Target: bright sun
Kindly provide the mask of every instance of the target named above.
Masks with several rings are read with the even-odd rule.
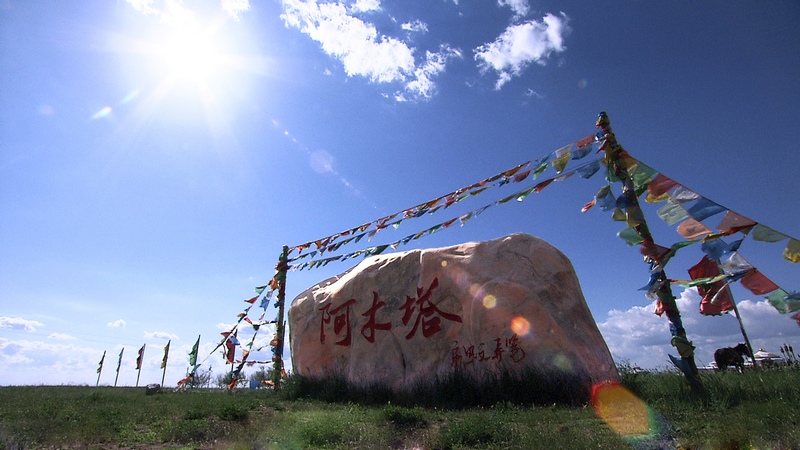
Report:
[[[206,85],[222,76],[225,71],[226,62],[225,52],[222,44],[212,28],[203,28],[192,22],[186,22],[174,27],[163,37],[163,41],[158,43],[156,53],[159,57],[157,63],[169,82],[178,83],[189,81],[200,84]]]

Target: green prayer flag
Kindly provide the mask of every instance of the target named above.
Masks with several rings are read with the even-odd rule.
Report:
[[[658,209],[657,214],[667,225],[673,225],[689,217],[688,211],[680,204],[670,201],[668,201],[665,205]]]
[[[656,170],[640,162],[633,167],[633,168],[629,170],[629,175],[634,183],[635,188],[646,186],[658,173]]]
[[[197,340],[193,346],[191,351],[189,355],[189,363],[191,366],[195,366],[197,361],[198,351],[199,349],[200,335],[199,335]]]
[[[795,311],[800,310],[800,300],[788,298],[789,296],[788,292],[782,289],[778,289],[767,296],[766,297],[770,304],[778,310],[782,314],[787,314]]]
[[[644,240],[635,229],[629,227],[621,230],[617,235],[625,242],[630,246],[634,246],[640,244]]]

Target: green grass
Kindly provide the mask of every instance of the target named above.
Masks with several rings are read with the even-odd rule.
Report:
[[[575,403],[575,395],[568,395],[559,402],[546,404],[554,392],[534,395],[523,391],[536,389],[504,381],[520,394],[516,400],[503,398],[498,392],[477,397],[472,387],[456,392],[456,379],[440,380],[442,392],[436,394],[437,385],[422,387],[417,392],[394,396],[379,386],[369,389],[349,387],[340,380],[317,383],[294,376],[283,392],[241,390],[233,392],[197,389],[184,393],[167,392],[146,396],[143,388],[60,386],[0,387],[0,449],[35,448],[158,448],[193,449],[197,448],[250,449],[385,449],[396,448],[455,449],[690,448],[694,449],[745,448],[770,449],[800,447],[800,369],[702,374],[708,398],[693,398],[683,377],[676,373],[623,373],[623,384],[643,401],[649,414],[649,432],[634,436],[621,436],[599,416],[591,402]],[[503,392],[501,379],[488,386]],[[420,399],[412,396],[424,394],[432,398]],[[457,401],[472,401],[467,407]]]

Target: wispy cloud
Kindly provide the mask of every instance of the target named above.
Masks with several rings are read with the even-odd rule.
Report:
[[[13,330],[29,332],[35,332],[37,327],[43,326],[43,324],[37,321],[23,319],[23,318],[14,317],[0,316],[0,328],[8,328]]]
[[[511,8],[515,15],[515,17],[522,17],[526,15],[529,11],[529,5],[527,0],[498,0],[498,4],[501,6],[507,6]]]
[[[415,21],[404,23],[400,26],[404,30],[409,32],[428,33],[428,28],[427,24],[419,20],[413,20]]]
[[[144,339],[157,339],[170,340],[175,339],[175,340],[179,339],[177,335],[165,332],[155,331],[157,332],[150,332],[144,331]]]
[[[108,328],[109,327],[120,328],[125,328],[126,326],[126,322],[122,319],[118,319],[114,321],[107,323]]]
[[[296,28],[321,45],[323,51],[341,62],[348,76],[362,76],[375,83],[402,83],[406,94],[397,96],[404,99],[413,98],[428,98],[433,91],[433,82],[431,77],[442,72],[449,58],[460,56],[460,52],[445,45],[440,48],[439,52],[426,52],[425,57],[417,61],[414,54],[416,50],[400,39],[378,33],[376,27],[371,23],[366,21],[357,14],[369,7],[371,12],[377,10],[378,2],[359,1],[350,10],[344,4],[335,2],[319,3],[313,1],[295,0],[283,0],[284,12],[281,16],[287,26]],[[409,22],[408,27],[420,27],[422,22]]]
[[[645,306],[634,306],[625,311],[615,310],[610,311],[606,320],[597,324],[617,362],[625,360],[645,368],[657,368],[669,365],[668,353],[677,356],[677,352],[669,343],[670,338],[669,323],[667,319],[654,314],[655,302]],[[713,359],[713,352],[718,348],[731,346],[744,341],[734,315],[712,316],[702,316],[699,312],[700,297],[695,288],[684,290],[676,301],[678,305],[688,337],[696,347],[695,357],[699,366],[708,365]],[[758,301],[744,300],[737,303],[748,336],[756,350],[762,348],[776,353],[782,344],[800,341],[800,331],[795,322],[777,312],[766,300]]]
[[[166,22],[173,21],[181,21],[191,17],[194,13],[189,9],[179,0],[126,0],[135,10],[144,14],[159,16]],[[240,14],[249,10],[249,0],[220,0],[220,8],[231,17],[238,20]]]
[[[522,23],[510,25],[501,35],[492,42],[477,47],[474,51],[474,57],[482,71],[493,70],[498,74],[498,79],[494,88],[499,89],[515,76],[520,76],[525,69],[533,62],[544,66],[551,54],[565,51],[564,38],[570,31],[568,24],[568,17],[562,12],[560,16],[549,14],[545,15],[541,21],[531,20]]]
[[[52,333],[46,337],[50,338],[48,339],[65,340],[73,340],[78,339],[75,337],[67,334],[61,333]]]
[[[226,12],[230,16],[235,19],[238,19],[240,14],[249,10],[249,0],[221,0],[220,2],[222,10]]]

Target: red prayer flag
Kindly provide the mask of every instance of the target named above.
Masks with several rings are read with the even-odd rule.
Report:
[[[546,187],[554,181],[555,180],[551,178],[551,179],[546,180],[539,183],[535,186],[533,190],[538,193],[539,193]]]
[[[739,214],[729,210],[726,213],[717,228],[722,233],[726,233],[731,232],[731,234],[735,232],[755,226],[757,223],[749,218],[739,215]]]
[[[722,280],[713,284],[697,286],[698,293],[702,296],[700,307],[700,313],[704,315],[720,315],[725,312],[733,309],[733,301],[728,288]],[[721,272],[717,264],[706,256],[704,256],[701,261],[688,270],[692,280],[720,275]],[[710,301],[716,297],[714,304]],[[725,290],[720,292],[723,288]]]
[[[227,361],[232,364],[234,360],[235,348],[234,344],[233,343],[229,338],[225,343],[226,349],[227,349],[226,354],[225,356]]]
[[[741,280],[741,284],[755,295],[764,295],[779,289],[779,286],[773,282],[756,269],[754,268],[746,273]]]
[[[654,196],[659,196],[667,192],[674,187],[678,186],[678,183],[660,173],[649,183],[647,188],[649,193]]]
[[[587,136],[575,142],[576,148],[579,150],[590,145],[594,142],[595,136],[594,134]]]
[[[244,301],[251,304],[254,304],[256,300],[257,300],[259,296],[256,296],[249,299],[245,300]]]
[[[790,318],[796,321],[799,327],[800,325],[800,312],[799,312],[791,316],[790,317]]]

